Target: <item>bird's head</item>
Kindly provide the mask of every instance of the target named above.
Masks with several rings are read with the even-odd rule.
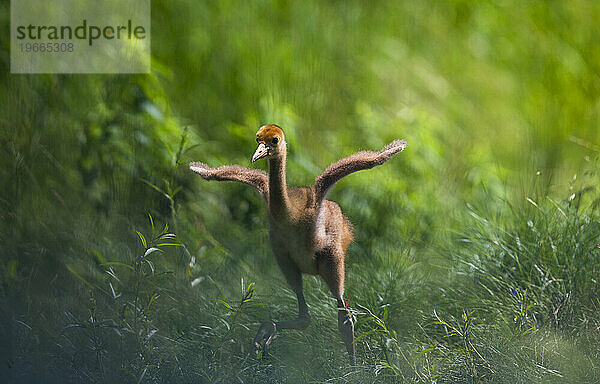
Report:
[[[285,153],[286,145],[284,134],[282,130],[279,126],[271,124],[263,126],[257,131],[256,138],[257,143],[259,144],[251,160],[253,162],[260,159],[267,158],[267,159],[281,156]]]

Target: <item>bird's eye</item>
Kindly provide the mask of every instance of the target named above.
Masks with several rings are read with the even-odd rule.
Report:
[[[273,145],[277,145],[279,141],[279,139],[280,138],[276,137],[274,138],[273,138],[271,142],[272,142]]]

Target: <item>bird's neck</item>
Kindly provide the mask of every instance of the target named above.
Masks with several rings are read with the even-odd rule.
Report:
[[[272,215],[277,216],[288,213],[289,211],[289,201],[287,192],[286,175],[286,154],[284,150],[281,155],[277,157],[269,159],[269,205]]]

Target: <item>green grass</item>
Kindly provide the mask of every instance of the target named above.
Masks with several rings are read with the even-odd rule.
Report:
[[[48,296],[28,299],[41,313],[14,319],[13,380],[26,379],[108,382],[136,381],[205,382],[370,382],[374,380],[396,382],[594,382],[598,380],[598,281],[600,231],[597,208],[581,209],[576,199],[538,203],[526,212],[505,213],[501,224],[470,208],[464,213],[465,233],[456,234],[437,250],[447,261],[442,265],[430,265],[417,259],[409,248],[373,255],[369,260],[357,261],[350,258],[347,295],[357,315],[358,364],[349,366],[336,325],[334,302],[320,278],[305,278],[306,294],[314,321],[307,330],[282,332],[267,356],[257,357],[250,354],[250,343],[260,321],[293,316],[297,303],[274,265],[267,267],[269,273],[260,273],[251,266],[263,257],[250,251],[242,253],[236,263],[224,250],[219,264],[204,248],[194,258],[169,230],[151,218],[146,233],[137,234],[139,244],[129,251],[124,244],[111,244],[109,238],[76,265],[67,263],[61,286],[79,288]],[[4,294],[26,289],[8,275],[5,282],[14,286]]]
[[[0,34],[0,251],[0,381],[10,383],[210,382],[215,383],[429,382],[600,383],[599,355],[600,181],[599,95],[598,3],[590,2],[504,2],[384,2],[368,8],[359,2],[276,1],[195,3],[153,1],[151,75],[9,75],[9,33]],[[188,161],[248,164],[255,145],[252,137],[260,124],[273,122],[283,126],[289,143],[288,180],[295,185],[307,185],[333,160],[361,149],[376,149],[396,138],[407,138],[408,149],[383,166],[345,178],[329,194],[354,224],[356,240],[348,254],[346,295],[357,316],[357,365],[349,365],[337,327],[335,304],[321,279],[306,276],[304,283],[313,321],[307,330],[282,332],[266,356],[251,357],[249,346],[261,321],[295,317],[296,303],[268,248],[264,203],[253,190],[243,185],[205,182],[187,170]],[[9,4],[0,5],[0,25],[9,30]]]

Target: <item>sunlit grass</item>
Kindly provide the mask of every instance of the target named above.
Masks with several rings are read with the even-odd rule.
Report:
[[[0,382],[182,382],[232,383],[327,382],[599,382],[599,211],[598,44],[600,6],[590,1],[520,3],[508,0],[491,2],[384,2],[369,8],[356,1],[339,3],[270,1],[235,3],[152,2],[152,74],[145,76],[10,76],[7,48],[0,59]],[[357,316],[357,365],[349,366],[337,328],[335,303],[320,278],[305,277],[306,298],[314,320],[306,331],[282,332],[266,356],[252,357],[249,346],[260,322],[295,317],[296,303],[269,249],[264,202],[247,186],[204,182],[186,169],[189,160],[247,165],[254,148],[253,134],[261,124],[280,123],[289,141],[288,180],[295,185],[309,184],[330,162],[361,149],[376,149],[396,138],[408,139],[408,149],[382,167],[345,178],[329,193],[354,224],[356,241],[348,254],[346,296]],[[0,6],[0,24],[9,27],[8,3]],[[1,35],[0,44],[9,48],[8,34]]]

